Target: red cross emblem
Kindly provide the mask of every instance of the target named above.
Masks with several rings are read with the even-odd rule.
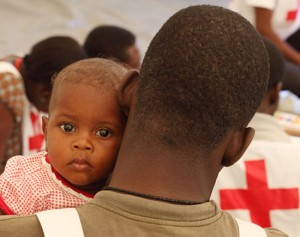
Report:
[[[39,127],[38,115],[31,112],[30,115],[33,128],[33,130],[35,134],[33,136],[29,137],[29,150],[36,150],[40,151],[41,148],[44,140],[44,135],[42,134],[38,134],[39,130],[38,132],[40,125]]]
[[[294,21],[296,19],[297,13],[299,9],[300,5],[300,1],[298,1],[298,5],[296,9],[292,10],[287,12],[286,20],[289,21]]]
[[[40,151],[41,148],[44,140],[44,135],[42,134],[37,134],[39,135],[35,135],[29,138],[29,149],[32,150],[36,150]]]
[[[265,160],[257,160],[253,161],[245,161],[246,171],[246,177],[248,189],[226,189],[220,190],[220,196],[221,208],[224,210],[245,209],[250,211],[251,221],[263,227],[271,227],[270,214],[271,210],[295,209],[299,208],[299,197],[298,188],[292,188],[270,189],[268,188],[265,164]]]

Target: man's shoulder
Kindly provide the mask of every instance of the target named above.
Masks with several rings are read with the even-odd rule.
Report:
[[[268,236],[269,237],[288,237],[288,235],[281,231],[277,229],[273,228],[267,228],[265,229]]]
[[[1,216],[0,219],[0,236],[4,236],[25,237],[29,237],[33,236],[38,237],[44,237],[40,224],[36,216],[35,215],[29,216],[19,216],[13,215],[15,216]]]

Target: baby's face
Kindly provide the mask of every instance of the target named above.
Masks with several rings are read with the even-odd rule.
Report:
[[[46,142],[49,159],[52,165],[58,173],[71,183],[82,189],[91,190],[94,188],[98,190],[112,171],[116,160],[124,130],[126,120],[117,102],[116,94],[112,89],[106,88],[100,89],[93,86],[78,84],[73,85],[69,84],[62,84],[57,91],[54,104],[51,108],[49,120],[45,121],[46,125]]]

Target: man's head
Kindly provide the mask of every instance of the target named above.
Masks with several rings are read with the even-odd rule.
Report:
[[[140,72],[140,77],[128,74],[120,87],[119,103],[129,111],[128,121],[116,165],[110,182],[109,187],[133,192],[142,196],[153,197],[162,200],[179,200],[191,203],[208,202],[218,174],[223,167],[232,165],[242,156],[253,138],[254,129],[246,127],[257,109],[266,91],[269,69],[268,55],[263,42],[261,38],[253,26],[240,15],[227,9],[214,6],[199,5],[186,8],[173,15],[161,28],[151,42],[146,53]]]
[[[65,67],[70,64],[79,60],[86,58],[86,54],[78,42],[72,38],[65,36],[55,36],[44,39],[33,46],[30,53],[24,57],[21,69],[21,72],[24,78],[26,91],[29,100],[40,110],[47,112],[49,100],[51,92],[51,83],[52,77]]]
[[[276,110],[278,106],[278,103],[280,98],[279,93],[282,87],[282,83],[284,79],[285,71],[285,60],[282,54],[278,48],[269,40],[265,38],[263,40],[269,56],[270,67],[270,71],[268,84],[267,91],[261,104],[258,110],[258,112],[264,113],[268,114],[273,115]]]
[[[115,26],[106,25],[102,25],[93,29],[88,35],[85,41],[84,46],[89,58],[90,57],[114,58],[118,60],[122,63],[126,64],[133,68],[139,69],[140,65],[140,54],[139,50],[136,45],[136,39],[134,34],[127,30],[123,28]]]
[[[201,5],[189,7],[180,11],[171,17],[162,27],[152,41],[145,56],[141,70],[137,89],[136,108],[134,116],[134,122],[140,134],[147,133],[147,136],[142,137],[139,141],[151,137],[159,139],[164,146],[171,148],[193,147],[203,151],[208,151],[222,142],[227,133],[247,126],[258,107],[265,92],[269,70],[268,56],[262,40],[256,31],[247,20],[232,11],[218,7]]]

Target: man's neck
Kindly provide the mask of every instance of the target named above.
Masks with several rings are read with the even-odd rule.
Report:
[[[177,151],[171,152],[167,152],[152,143],[146,147],[140,148],[135,145],[134,147],[126,145],[127,141],[123,139],[124,147],[129,148],[125,150],[121,148],[116,166],[111,180],[109,186],[138,195],[139,194],[157,197],[157,199],[168,199],[193,203],[201,203],[209,200],[219,169],[214,167],[208,167],[201,162],[202,158],[197,156],[198,162],[187,154],[181,156]]]

